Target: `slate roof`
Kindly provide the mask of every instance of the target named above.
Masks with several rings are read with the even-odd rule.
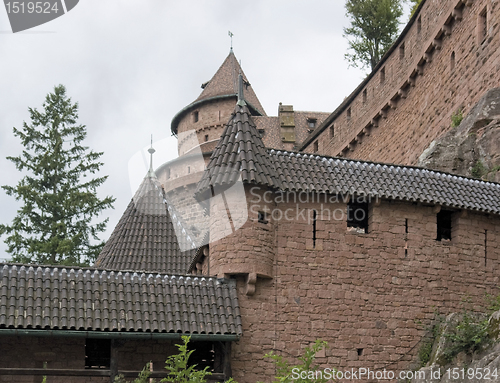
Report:
[[[235,111],[211,157],[210,161],[198,186],[197,193],[205,193],[212,187],[227,187],[235,182],[240,174],[237,170],[241,168],[241,176],[244,183],[263,185],[277,190],[288,191],[340,194],[354,194],[415,202],[431,203],[454,208],[467,209],[491,213],[500,214],[500,184],[468,178],[422,168],[384,164],[269,149],[265,149],[247,108],[237,104]]]
[[[209,193],[211,187],[223,189],[232,185],[238,180],[240,173],[243,182],[261,185],[265,185],[276,188],[280,186],[279,177],[270,158],[269,154],[263,143],[252,119],[247,106],[237,104],[231,119],[226,126],[217,145],[212,154],[208,165],[197,187],[197,194]]]
[[[228,56],[212,78],[206,85],[200,95],[194,102],[218,96],[227,95],[236,95],[238,92],[238,77],[241,72],[246,85],[244,88],[244,99],[248,102],[263,115],[265,115],[264,109],[261,104],[247,79],[232,50],[231,50]]]
[[[96,267],[123,270],[138,270],[181,274],[186,273],[190,263],[194,257],[197,249],[186,251],[180,250],[196,246],[192,244],[187,244],[179,241],[173,225],[182,226],[177,215],[173,221],[162,187],[153,172],[147,174],[100,254],[95,264]],[[189,241],[189,236],[183,236],[180,241]]]
[[[238,335],[242,333],[241,319],[237,297],[236,286],[232,280],[219,281],[215,278],[176,276],[153,273],[142,273],[79,268],[52,267],[9,264],[0,264],[0,329],[33,329],[114,332],[148,332],[194,334],[229,334]]]

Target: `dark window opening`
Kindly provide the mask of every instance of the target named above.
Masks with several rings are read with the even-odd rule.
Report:
[[[381,69],[380,74],[380,84],[384,84],[385,82],[385,67]]]
[[[190,169],[191,171],[190,166],[188,166],[187,171],[188,169],[188,174],[190,174]]]
[[[209,135],[205,135],[204,139],[206,143],[209,139]]]
[[[333,138],[335,134],[334,124],[333,126],[332,124],[329,128],[330,136],[330,138]]]
[[[419,16],[417,20],[417,33],[420,33],[422,28],[422,23],[421,16]]]
[[[110,368],[111,352],[111,339],[93,339],[87,338],[85,345],[85,368]]]
[[[405,219],[405,232],[407,235],[409,231],[408,230],[408,219]]]
[[[265,133],[265,130],[263,129],[258,129],[258,134],[259,132],[260,137],[264,137]]]
[[[357,354],[358,356],[362,356],[363,354],[363,348],[358,348],[357,350]]]
[[[455,67],[455,52],[453,51],[451,55],[450,62],[450,66],[452,71]]]
[[[487,32],[487,8],[485,7],[480,13],[478,17],[478,39],[480,43],[483,41],[486,36]]]
[[[364,89],[362,98],[363,102],[363,104],[366,104],[367,100],[367,89]]]
[[[313,210],[313,248],[317,247],[316,246],[317,234],[317,211],[315,210]]]
[[[356,228],[361,232],[368,233],[368,202],[359,202],[353,199],[347,204],[347,228]]]
[[[437,241],[446,240],[451,240],[451,232],[452,224],[451,226],[452,218],[452,212],[443,210],[437,214]]]
[[[405,55],[405,45],[403,42],[399,48],[399,55],[401,60],[404,59]]]
[[[208,367],[208,371],[212,372],[216,372],[215,359],[216,359],[215,354],[214,345],[209,342],[188,342],[188,350],[193,351],[189,358],[188,363],[190,367],[196,365],[196,370],[202,370],[206,367]],[[217,368],[218,372],[222,372],[222,368]]]
[[[319,150],[319,145],[318,141],[315,141],[313,145],[313,150],[316,154]]]
[[[193,117],[193,122],[195,122],[195,123],[199,121],[199,113],[198,111],[194,111],[192,115]]]
[[[265,212],[259,211],[258,214],[258,221],[259,223],[268,224],[267,214]]]
[[[347,119],[350,120],[351,118],[352,113],[351,112],[351,108],[348,108],[347,111]]]

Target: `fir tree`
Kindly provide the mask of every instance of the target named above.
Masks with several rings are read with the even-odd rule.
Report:
[[[105,230],[108,219],[96,223],[97,216],[104,210],[111,207],[115,199],[109,196],[103,199],[98,198],[96,190],[108,177],[93,177],[103,164],[98,161],[103,153],[92,151],[81,145],[87,134],[85,126],[77,124],[79,106],[66,96],[66,88],[61,85],[54,88],[54,92],[47,95],[41,113],[36,109],[28,108],[31,120],[29,124],[24,121],[22,129],[13,128],[14,135],[20,138],[24,149],[19,157],[6,157],[15,164],[17,170],[28,173],[14,186],[2,186],[8,195],[15,197],[22,205],[11,225],[0,225],[0,235],[6,234],[7,251],[15,262],[46,264],[87,265],[94,262],[104,244],[97,235]]]

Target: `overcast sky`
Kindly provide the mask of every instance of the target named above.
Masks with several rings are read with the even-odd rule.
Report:
[[[79,104],[79,122],[87,126],[88,136],[85,144],[94,150],[104,152],[102,174],[110,176],[100,191],[100,196],[111,195],[116,196],[115,209],[103,213],[110,218],[107,232],[101,238],[107,239],[133,195],[130,185],[128,163],[134,155],[149,145],[151,133],[156,144],[155,165],[172,158],[177,140],[171,136],[170,123],[176,113],[197,98],[201,91],[200,85],[210,79],[230,52],[229,30],[233,33],[234,52],[268,115],[277,115],[278,103],[293,104],[295,110],[332,112],[356,87],[366,74],[362,71],[349,67],[343,57],[348,45],[342,35],[342,28],[347,25],[343,0],[254,0],[246,2],[231,0],[82,0],[75,8],[62,17],[24,32],[12,34],[5,9],[0,9],[0,185],[14,185],[22,176],[5,156],[18,156],[22,149],[18,138],[13,136],[12,127],[20,128],[23,121],[29,121],[28,107],[41,108],[45,95],[58,84],[65,85],[69,96]],[[0,189],[0,222],[6,224],[11,222],[20,206]],[[4,238],[0,238],[0,259],[10,257],[5,251]]]

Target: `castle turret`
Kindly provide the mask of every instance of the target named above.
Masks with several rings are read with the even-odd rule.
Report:
[[[244,87],[243,92],[250,114],[256,116],[266,116],[264,110],[242,70],[232,50],[210,81],[202,84],[203,91],[195,101],[184,108],[173,118],[171,125],[171,132],[179,137],[179,155],[183,155],[189,152],[197,142],[186,132],[195,131],[203,153],[211,152],[214,148],[222,133],[224,126],[230,117],[237,101],[238,83],[238,76],[240,72],[243,77]]]

